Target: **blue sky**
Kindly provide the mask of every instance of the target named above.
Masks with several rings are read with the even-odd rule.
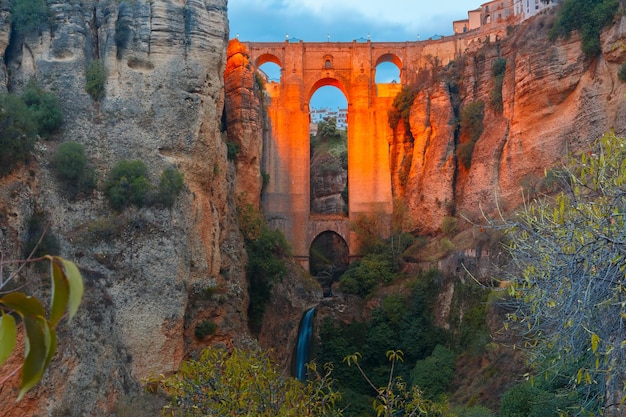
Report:
[[[408,41],[423,40],[436,35],[452,35],[452,21],[467,18],[467,11],[478,8],[484,1],[466,0],[440,0],[436,1],[412,0],[228,0],[228,11],[231,38],[238,36],[242,41],[275,42],[284,41],[287,34],[292,38],[296,38],[308,42],[327,41],[329,36],[331,41],[349,42],[361,38],[365,39],[369,36],[372,41]],[[323,107],[323,100],[319,106],[316,102],[317,93],[312,100],[311,107]],[[342,106],[340,98],[332,99],[331,106]],[[327,95],[334,89],[320,89],[321,95]],[[394,75],[392,67],[387,78],[392,79]]]

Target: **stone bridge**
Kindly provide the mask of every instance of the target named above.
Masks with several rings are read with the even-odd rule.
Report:
[[[307,269],[311,243],[321,232],[332,231],[342,237],[348,246],[350,257],[359,256],[357,237],[349,230],[349,221],[364,213],[376,213],[387,218],[391,216],[393,207],[389,161],[389,146],[393,133],[388,124],[388,113],[394,98],[404,85],[413,83],[421,69],[431,64],[436,57],[443,66],[466,50],[468,37],[455,36],[433,41],[391,43],[359,42],[319,42],[245,43],[252,63],[258,68],[269,61],[281,67],[280,82],[270,81],[265,85],[270,99],[267,108],[272,127],[271,139],[264,149],[264,169],[270,175],[264,196],[264,209],[270,224],[282,231],[291,245],[294,257]],[[322,86],[335,86],[344,93],[348,103],[348,212],[347,217],[311,215],[310,210],[310,185],[309,102],[314,93]],[[383,62],[391,62],[399,68],[401,82],[397,84],[375,84],[376,67]]]

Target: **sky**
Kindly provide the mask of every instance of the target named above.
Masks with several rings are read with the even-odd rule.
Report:
[[[283,0],[228,0],[228,12],[231,38],[238,37],[243,41],[268,42],[280,42],[285,40],[287,36],[308,42],[321,42],[325,41],[348,42],[354,40],[370,38],[374,42],[396,42],[424,40],[437,35],[452,35],[452,21],[467,18],[467,11],[478,8],[485,0]],[[393,68],[389,68],[386,83],[394,79]],[[329,106],[343,106],[342,100],[333,99]],[[326,99],[321,99],[319,104],[312,100],[311,107],[319,108]],[[320,95],[327,95],[333,88],[320,90]],[[262,68],[272,73],[271,68]],[[275,75],[268,72],[270,79]]]

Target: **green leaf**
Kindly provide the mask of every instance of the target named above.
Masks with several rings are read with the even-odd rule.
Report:
[[[69,318],[70,320],[76,313],[81,302],[84,291],[84,287],[82,277],[78,268],[73,262],[57,257],[57,259],[61,261],[63,265],[63,269],[66,278],[69,284]]]
[[[56,326],[63,316],[67,307],[69,298],[70,288],[68,280],[66,278],[63,266],[58,257],[46,256],[50,259],[51,271],[50,270],[52,283],[51,294],[50,323],[52,326]]]
[[[21,400],[26,392],[36,384],[41,378],[45,369],[46,361],[50,354],[51,340],[50,329],[46,320],[41,316],[36,316],[25,315],[23,317],[25,329],[25,351],[26,355],[22,371],[21,389],[17,401]]]
[[[15,319],[12,315],[3,313],[0,319],[0,365],[2,365],[8,358],[11,354],[16,344],[17,332]]]
[[[4,304],[8,308],[16,312],[22,316],[38,316],[45,317],[45,310],[38,299],[19,292],[14,292],[6,295],[0,299],[0,304]]]

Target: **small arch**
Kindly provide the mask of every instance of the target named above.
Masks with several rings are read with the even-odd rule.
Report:
[[[402,75],[402,60],[396,55],[389,53],[380,56],[376,61],[375,82],[378,83],[385,83],[400,82]]]
[[[349,102],[347,91],[343,83],[336,78],[325,77],[327,78],[322,78],[315,82],[312,86],[310,90],[307,98],[307,102],[310,102],[312,98],[316,91],[322,87],[329,86],[335,87],[339,89],[343,94]]]
[[[268,53],[263,53],[265,54],[262,54],[258,57],[257,58],[255,62],[255,68],[259,68],[264,64],[270,62],[268,63],[273,63],[277,65],[282,68],[282,64],[279,58],[272,54]]]
[[[349,250],[347,242],[336,232],[328,230],[317,235],[309,247],[310,271],[311,275],[315,276],[322,287],[325,297],[332,295],[332,286],[347,269],[349,265]]]

